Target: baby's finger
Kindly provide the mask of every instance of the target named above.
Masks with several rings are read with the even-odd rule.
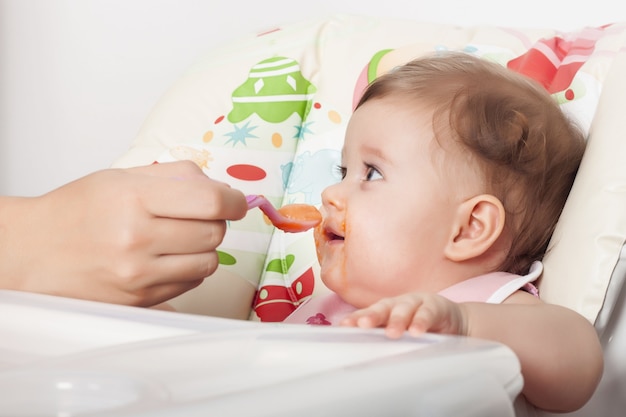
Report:
[[[394,305],[389,315],[385,329],[385,334],[390,338],[396,339],[401,337],[409,328],[412,324],[412,321],[419,307],[418,304],[406,302],[399,302]]]
[[[351,315],[344,317],[339,323],[340,326],[349,327],[357,327],[357,317],[351,314]]]
[[[426,306],[422,306],[422,308],[418,309],[413,315],[412,319],[408,327],[408,331],[411,336],[417,337],[428,331],[432,327],[434,320],[434,315],[432,310]]]
[[[378,327],[376,315],[369,311],[369,309],[364,310],[359,310],[347,316],[341,320],[339,324],[342,326],[350,327],[371,328]]]
[[[390,312],[390,306],[386,304],[384,300],[376,303],[366,308],[354,312],[341,321],[340,325],[365,328],[371,328],[378,327],[386,323]]]

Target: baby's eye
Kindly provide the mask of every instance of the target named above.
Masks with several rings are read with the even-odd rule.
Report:
[[[379,170],[376,168],[372,166],[368,165],[367,168],[365,179],[367,181],[373,181],[382,179],[383,177]]]
[[[345,178],[347,170],[346,167],[338,165],[335,168],[335,170],[340,176],[342,180]]]

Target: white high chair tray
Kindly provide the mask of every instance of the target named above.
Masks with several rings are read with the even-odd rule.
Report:
[[[177,416],[240,415],[271,416],[344,415],[513,416],[513,402],[523,387],[519,361],[506,346],[476,339],[430,335],[415,339],[387,340],[380,331],[249,322],[128,307],[0,290],[0,415],[13,417],[28,416]]]

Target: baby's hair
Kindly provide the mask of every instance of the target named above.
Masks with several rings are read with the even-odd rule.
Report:
[[[422,57],[411,61],[380,77],[370,84],[359,101],[357,108],[367,101],[389,96],[409,99],[406,103],[414,102],[433,107],[433,130],[438,141],[451,140],[470,151],[484,173],[488,192],[500,199],[506,211],[505,228],[511,237],[511,245],[508,255],[497,269],[520,274],[526,273],[532,261],[542,259],[570,191],[585,149],[585,139],[581,131],[561,110],[553,97],[538,83],[499,64],[461,52],[446,52]]]

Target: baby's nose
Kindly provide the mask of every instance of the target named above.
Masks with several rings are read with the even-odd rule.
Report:
[[[337,210],[341,211],[344,207],[344,201],[343,194],[341,191],[341,183],[337,183],[330,186],[323,190],[322,195],[322,205],[327,213],[332,210]]]

